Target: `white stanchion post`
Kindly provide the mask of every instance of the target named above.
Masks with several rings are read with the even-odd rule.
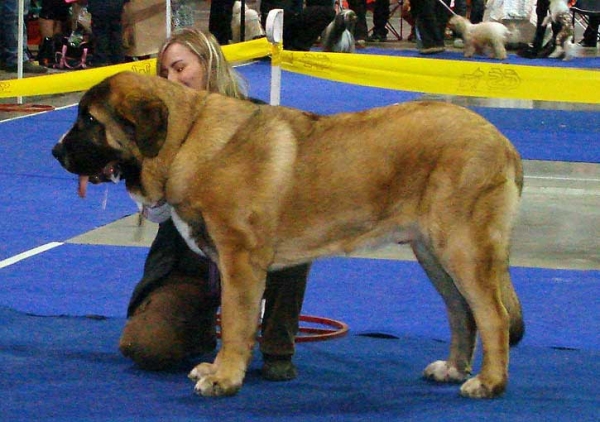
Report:
[[[271,70],[270,103],[272,105],[280,105],[281,77],[281,52],[283,48],[283,9],[274,9],[269,12],[266,22],[265,29],[267,39],[272,45]]]
[[[166,10],[165,17],[166,15],[165,28],[166,38],[169,38],[171,34],[172,30],[172,7],[171,2],[172,1],[168,0],[166,2]]]
[[[17,75],[20,80],[23,76],[23,72],[24,52],[24,26],[25,21],[24,18],[24,0],[19,0],[18,21],[18,43],[17,47],[18,51],[17,56]],[[23,104],[23,98],[18,96],[17,100],[18,104]]]

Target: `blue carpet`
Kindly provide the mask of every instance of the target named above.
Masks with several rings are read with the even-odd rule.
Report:
[[[3,216],[2,229],[12,241],[0,243],[0,260],[50,241],[62,241],[80,232],[90,230],[135,212],[136,208],[121,185],[91,186],[86,201],[76,197],[76,177],[65,172],[51,156],[50,151],[55,142],[72,124],[76,115],[76,108],[72,107],[11,121],[0,123],[0,153],[4,158],[3,167],[0,171],[0,210]],[[474,109],[495,124],[515,145],[524,159],[600,163],[600,148],[595,147],[600,136],[600,113],[588,111],[531,110],[474,107]],[[418,99],[419,94],[350,85],[283,72],[282,104],[324,114],[345,111],[357,111],[367,108]],[[251,85],[251,94],[264,100],[269,99],[269,62],[259,62],[238,68]],[[104,210],[102,204],[108,190],[108,205]],[[39,221],[39,215],[45,215],[44,221]]]
[[[407,261],[338,258],[317,260],[311,271],[303,312],[345,321],[356,334],[378,333],[395,336],[407,335],[446,340],[449,336],[443,303],[416,262]],[[47,316],[64,315],[76,316],[99,315],[106,317],[125,317],[129,295],[140,278],[147,248],[66,244],[0,270],[3,288],[0,292],[0,305],[25,313]],[[511,271],[516,289],[523,302],[527,331],[523,345],[600,350],[600,308],[596,298],[600,271],[566,270],[514,267]]]
[[[446,356],[448,333],[444,307],[416,263],[337,258],[318,261],[311,272],[304,313],[344,320],[352,327],[349,337],[329,342],[299,345],[296,360],[302,375],[292,383],[263,383],[256,372],[260,362],[253,362],[241,395],[223,401],[195,397],[185,375],[190,366],[172,373],[144,373],[132,367],[116,350],[130,292],[140,276],[146,249],[66,244],[0,270],[0,395],[0,421],[81,421],[296,420],[300,421],[343,420],[445,420],[544,421],[597,420],[600,393],[596,377],[600,367],[599,311],[597,297],[599,271],[565,271],[524,268],[512,268],[515,285],[523,303],[527,329],[525,340],[511,354],[511,383],[505,397],[490,402],[459,399],[456,386],[435,386],[419,379],[420,372],[431,361]],[[90,187],[88,200],[76,197],[76,178],[63,171],[50,155],[50,149],[75,118],[74,107],[0,124],[0,152],[4,162],[0,175],[0,210],[2,214],[0,260],[51,241],[61,241],[135,212],[135,207],[121,186],[108,186],[108,207],[102,208],[106,186]],[[527,110],[495,110],[478,109],[510,137],[525,158],[599,162],[598,113]],[[326,114],[341,111],[350,111],[414,99],[416,94],[352,86],[284,73],[283,104]],[[240,68],[251,84],[253,96],[268,100],[269,66],[261,63]],[[386,334],[397,338],[374,338],[363,334]]]
[[[596,69],[600,68],[600,60],[595,57],[579,57],[569,61],[565,61],[558,59],[547,58],[537,59],[530,59],[519,57],[515,52],[510,51],[507,59],[502,61],[477,55],[470,58],[465,58],[462,51],[447,51],[425,58],[431,60],[441,59],[474,62],[479,62],[516,65],[538,66],[551,67],[576,68]],[[416,48],[404,50],[397,50],[386,48],[369,47],[362,50],[356,50],[360,54],[371,54],[395,56],[418,58],[424,58],[423,55],[419,54]]]
[[[527,328],[525,340],[511,352],[511,379],[507,394],[495,401],[476,401],[459,398],[456,386],[439,386],[419,379],[422,369],[430,362],[444,357],[449,346],[443,305],[415,262],[333,258],[316,262],[311,272],[304,313],[340,319],[351,325],[348,337],[327,342],[299,344],[296,357],[300,378],[288,383],[267,383],[259,378],[260,359],[253,361],[243,391],[236,397],[220,400],[196,397],[185,374],[197,361],[182,366],[180,370],[164,373],[143,373],[119,355],[116,347],[123,324],[127,297],[137,277],[144,255],[142,248],[65,245],[2,270],[4,291],[0,298],[0,393],[3,397],[0,420],[13,421],[118,421],[251,420],[346,421],[377,420],[463,421],[470,420],[519,421],[570,421],[575,413],[578,421],[594,421],[600,401],[599,389],[595,375],[600,370],[599,311],[596,298],[599,271],[558,271],[513,267],[513,277],[524,306]],[[60,317],[34,316],[25,312],[72,315],[95,314],[91,317]],[[393,334],[389,339],[364,334]]]
[[[597,143],[600,138],[600,111],[576,111],[525,109],[508,109],[481,107],[470,107],[475,111],[487,118],[506,136],[512,141],[524,159],[556,161],[585,162],[600,163],[600,148]],[[310,77],[290,72],[282,71],[282,80],[281,104],[321,114],[358,111],[372,107],[381,106],[418,99],[422,94],[359,86]],[[250,84],[251,94],[264,100],[269,99],[269,82],[270,62],[262,62],[238,68]]]
[[[90,186],[85,201],[77,196],[77,177],[66,172],[51,155],[51,149],[61,136],[72,124],[76,115],[76,107],[65,109],[0,123],[0,154],[3,158],[3,165],[0,171],[0,211],[3,216],[0,226],[4,239],[11,239],[0,243],[0,260],[52,241],[63,241],[71,237],[104,225],[124,216],[134,213],[137,209],[122,185],[116,186],[110,185]],[[103,205],[108,187],[108,193],[105,209]]]

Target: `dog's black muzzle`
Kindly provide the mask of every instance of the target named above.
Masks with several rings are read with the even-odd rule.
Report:
[[[57,159],[62,166],[65,167],[66,154],[66,150],[63,145],[62,143],[58,143],[53,147],[52,152],[52,154],[55,159]]]

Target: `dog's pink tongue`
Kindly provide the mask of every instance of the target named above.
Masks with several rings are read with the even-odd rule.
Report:
[[[78,183],[78,193],[79,197],[84,198],[85,198],[87,190],[87,185],[89,180],[89,176],[79,176]]]

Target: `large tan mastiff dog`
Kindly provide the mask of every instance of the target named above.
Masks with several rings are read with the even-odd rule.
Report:
[[[522,189],[523,177],[520,157],[508,140],[488,121],[464,108],[441,102],[412,102],[359,112],[322,116],[289,108],[260,105],[205,92],[200,93],[156,77],[121,72],[90,89],[80,101],[77,121],[53,149],[53,154],[68,171],[100,181],[119,175],[126,180],[128,190],[149,207],[167,202],[172,208],[172,217],[192,248],[202,251],[218,263],[222,276],[222,346],[213,364],[203,362],[190,372],[199,393],[208,396],[234,395],[240,388],[252,353],[267,270],[388,243],[408,243],[447,305],[452,336],[448,359],[431,363],[424,371],[424,377],[440,382],[464,382],[460,392],[467,397],[491,398],[504,392],[508,376],[509,345],[519,341],[524,331],[520,306],[509,276],[509,241]],[[483,364],[479,374],[469,379],[477,331],[483,343]]]

